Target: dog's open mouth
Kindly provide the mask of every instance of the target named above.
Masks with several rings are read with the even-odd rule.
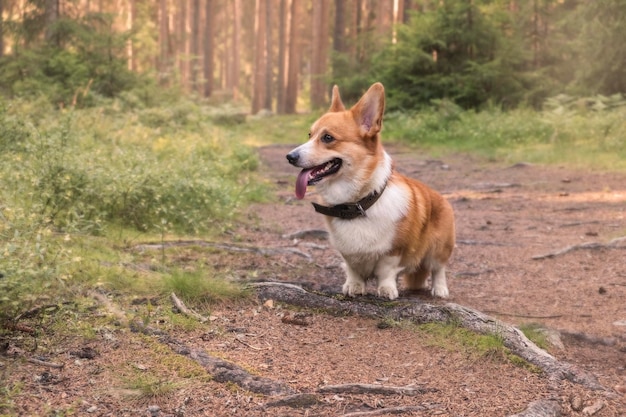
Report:
[[[300,199],[304,198],[306,191],[307,185],[313,185],[319,182],[325,177],[336,173],[341,168],[342,160],[338,158],[335,158],[323,164],[311,168],[303,169],[299,174],[296,183],[296,197]]]

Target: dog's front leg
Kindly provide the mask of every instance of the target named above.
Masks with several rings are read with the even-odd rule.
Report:
[[[404,268],[400,266],[401,256],[386,256],[381,258],[376,266],[375,273],[377,277],[378,285],[378,296],[382,297],[386,297],[392,300],[398,298],[397,277]]]
[[[352,297],[358,295],[366,295],[366,282],[364,278],[356,271],[350,266],[348,262],[345,262],[343,265],[346,275],[346,280],[343,286],[342,290],[343,294]]]

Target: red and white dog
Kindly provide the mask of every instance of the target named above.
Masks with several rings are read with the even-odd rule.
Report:
[[[366,280],[376,277],[379,295],[393,300],[398,297],[396,278],[402,275],[406,289],[416,290],[427,288],[427,277],[432,276],[431,292],[433,296],[445,298],[449,296],[445,268],[455,245],[454,213],[447,200],[424,184],[396,172],[391,158],[382,147],[380,137],[385,101],[383,84],[375,83],[352,108],[346,110],[341,100],[337,86],[333,87],[331,108],[313,124],[309,134],[309,141],[291,151],[286,157],[292,165],[303,168],[296,181],[296,195],[300,200],[305,196],[307,185],[316,185],[321,204],[314,204],[316,210],[324,215],[332,244],[344,258],[347,278],[343,286],[343,294],[353,296],[366,293]]]

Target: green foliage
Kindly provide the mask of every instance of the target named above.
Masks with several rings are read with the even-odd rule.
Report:
[[[626,24],[626,0],[599,0],[590,2],[583,2],[568,18],[567,24],[577,30],[576,47],[576,69],[573,89],[580,94],[602,94],[611,95],[617,93],[626,93],[626,50],[622,47],[626,42],[626,32],[623,28]]]
[[[241,143],[235,132],[215,126],[209,122],[208,110],[183,101],[166,108],[133,109],[121,100],[109,100],[102,107],[69,111],[56,111],[43,99],[35,102],[20,100],[0,103],[0,183],[12,185],[0,188],[0,322],[10,321],[21,312],[47,299],[56,299],[70,289],[114,274],[101,266],[101,261],[112,262],[101,254],[106,251],[90,249],[90,235],[108,236],[114,230],[135,230],[135,236],[144,233],[213,233],[227,229],[241,206],[262,199],[265,186],[257,178],[258,159],[253,150]],[[198,294],[208,297],[206,288],[200,286]]]
[[[50,29],[53,43],[29,47],[0,59],[0,84],[2,93],[11,97],[23,97],[30,98],[42,96],[61,107],[72,106],[84,107],[96,104],[99,96],[112,97],[149,81],[128,70],[125,52],[129,35],[125,33],[118,34],[113,28],[113,17],[105,14],[91,14],[79,20],[65,18],[59,19]]]
[[[429,104],[432,100],[446,98],[465,108],[477,108],[489,101],[510,107],[519,103],[523,96],[523,78],[518,69],[524,57],[519,43],[505,34],[511,26],[509,15],[496,8],[488,8],[489,1],[465,2],[447,0],[431,11],[413,14],[409,23],[398,28],[398,42],[389,46],[378,59],[378,71],[389,92],[390,108],[410,109]]]
[[[164,228],[192,233],[214,229],[216,218],[227,219],[243,200],[260,198],[259,186],[252,174],[258,167],[256,156],[248,147],[230,145],[230,133],[202,121],[201,109],[194,105],[180,105],[162,109],[145,109],[125,117],[112,106],[99,110],[61,113],[54,120],[44,115],[45,124],[38,113],[31,121],[26,114],[19,121],[12,110],[0,114],[4,139],[0,144],[5,150],[0,157],[4,168],[0,172],[5,181],[17,184],[7,191],[13,201],[22,203],[60,230],[99,233],[106,223],[115,223],[145,231]]]

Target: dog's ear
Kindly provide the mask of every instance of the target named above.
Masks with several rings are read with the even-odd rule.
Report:
[[[329,111],[330,112],[336,112],[345,111],[345,107],[342,101],[339,93],[339,89],[337,85],[334,85],[333,89],[332,90],[332,96],[331,105]]]
[[[360,128],[363,135],[371,137],[375,136],[382,129],[382,125],[385,101],[384,88],[381,83],[374,83],[369,89],[355,105],[351,109],[355,119]]]

